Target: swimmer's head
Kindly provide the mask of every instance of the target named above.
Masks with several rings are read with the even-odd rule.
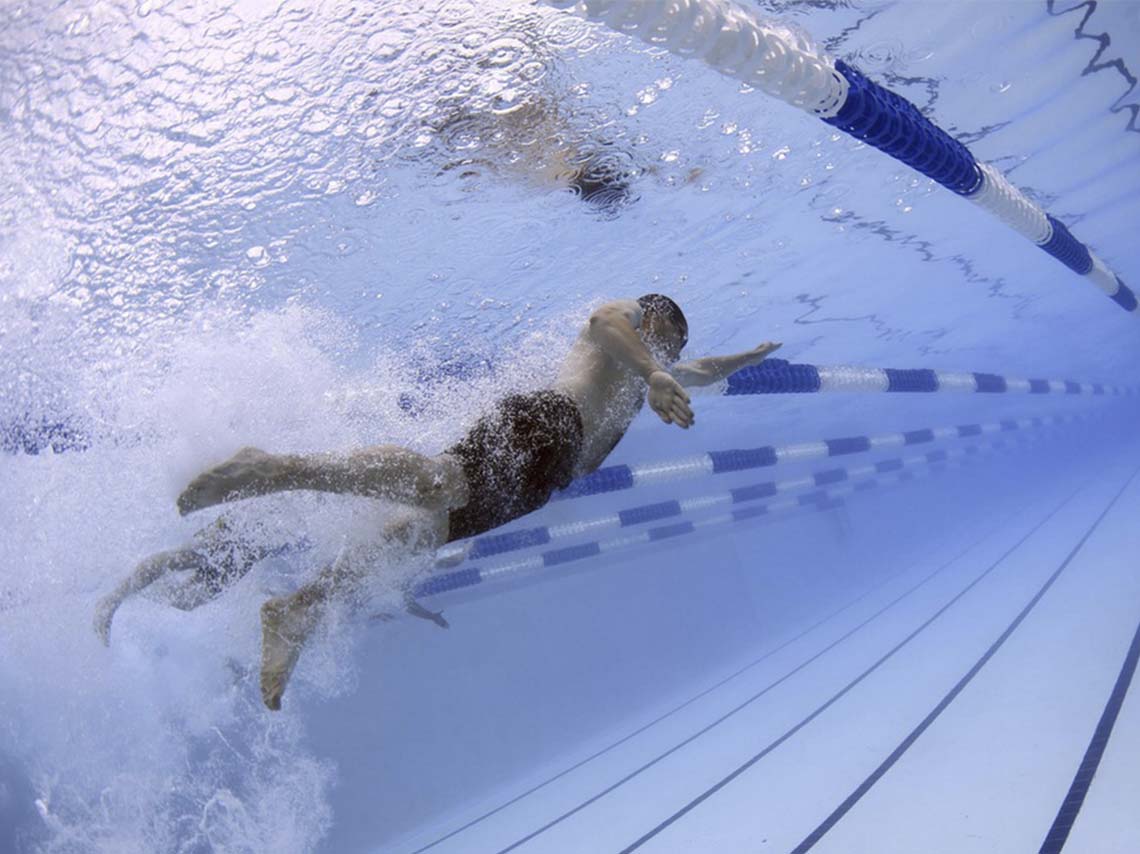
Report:
[[[639,297],[637,301],[643,310],[642,328],[644,339],[651,348],[659,350],[669,361],[676,361],[688,340],[688,326],[686,318],[678,305],[672,299],[660,294],[649,294]]]
[[[632,190],[627,176],[611,172],[586,170],[578,170],[570,176],[570,186],[576,195],[584,202],[606,214],[615,215],[632,200]]]
[[[633,181],[639,171],[634,165],[632,155],[611,143],[595,143],[584,151],[580,150],[571,154],[573,169],[568,178],[570,187],[581,200],[608,217],[614,217],[635,200]]]

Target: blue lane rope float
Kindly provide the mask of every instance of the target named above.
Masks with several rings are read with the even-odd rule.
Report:
[[[943,440],[1066,423],[1082,420],[1078,414],[1060,415],[918,429],[902,432],[855,436],[777,446],[711,451],[692,456],[632,465],[626,464],[606,466],[574,481],[564,490],[553,495],[552,501],[563,500],[636,488],[655,483],[728,473],[783,464]]]
[[[935,393],[940,392],[979,393],[1013,393],[1100,396],[1124,396],[1136,394],[1137,387],[1053,379],[1026,379],[994,374],[973,372],[949,372],[921,369],[866,368],[854,366],[825,366],[792,363],[781,359],[766,359],[760,364],[744,368],[730,375],[725,381],[710,388],[716,393],[731,395],[837,392]]]
[[[413,588],[412,596],[421,598],[473,587],[494,580],[502,580],[511,576],[559,567],[591,558],[727,525],[775,517],[798,511],[821,512],[842,507],[851,495],[888,485],[910,482],[918,476],[949,467],[964,465],[986,453],[1030,441],[1031,437],[1017,437],[1017,441],[997,438],[989,446],[975,445],[947,450],[933,451],[910,460],[907,465],[878,473],[875,477],[765,503],[756,504],[700,519],[674,521],[668,524],[640,530],[623,536],[598,540],[547,550],[509,562],[479,567],[470,567],[431,575]]]
[[[886,458],[870,463],[822,469],[795,477],[748,484],[720,492],[683,499],[674,499],[635,506],[594,518],[517,529],[478,537],[439,550],[437,568],[452,568],[461,560],[475,561],[511,552],[529,549],[588,534],[634,527],[667,519],[674,521],[693,514],[726,506],[737,506],[793,492],[812,490],[845,482],[858,482],[892,472],[939,462],[955,455],[975,453],[975,448],[988,446],[985,442],[958,450],[933,450],[924,454]],[[1017,426],[1022,430],[1034,426],[1029,418]],[[983,436],[980,424],[979,432],[966,435]]]
[[[1089,279],[1127,312],[1135,312],[1139,306],[1135,293],[1059,220],[1053,217],[1006,180],[998,168],[979,162],[968,149],[924,116],[914,104],[874,82],[848,63],[823,54],[800,32],[777,23],[758,20],[755,13],[725,0],[544,0],[550,6],[576,13],[683,57],[700,59],[722,74],[733,77],[801,109],[898,160],[986,210],[1073,271]]]
[[[845,365],[830,366],[794,363],[769,357],[758,365],[739,370],[720,383],[691,390],[697,394],[747,395],[846,392],[904,392],[1013,393],[1094,396],[1129,396],[1137,394],[1140,387],[1057,379],[1029,379],[979,372],[952,372],[927,369],[869,368]],[[0,424],[0,451],[12,454],[58,453],[90,449],[93,440],[72,421],[24,418]],[[407,395],[402,395],[399,405],[413,415],[421,410],[405,407]]]

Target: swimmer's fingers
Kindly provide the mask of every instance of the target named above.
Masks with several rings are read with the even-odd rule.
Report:
[[[675,401],[673,406],[670,411],[670,415],[673,422],[684,429],[688,429],[693,423],[695,419],[692,410],[685,402]]]
[[[679,390],[675,393],[658,399],[652,402],[653,409],[666,425],[674,423],[686,430],[695,421],[689,402],[688,395]]]
[[[675,423],[684,429],[688,428],[694,421],[693,413],[689,403],[688,395],[678,389],[674,394],[670,395],[665,406],[658,413],[666,423]]]

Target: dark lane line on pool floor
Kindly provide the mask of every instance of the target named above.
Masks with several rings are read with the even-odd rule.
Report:
[[[941,565],[893,600],[824,648],[753,695],[690,736],[634,770],[598,793],[499,851],[498,854],[506,854],[564,821],[622,786],[658,763],[694,741],[768,693],[865,628],[916,592],[947,569],[960,560],[995,533],[1005,528],[1010,520],[1022,511],[1017,511],[1008,518],[992,527],[981,537],[959,552],[952,558]],[[1062,504],[1050,512],[1045,519],[1039,522],[1011,549],[1003,554],[997,562],[1002,560],[1051,518],[1080,491],[1079,489],[1066,498]],[[718,687],[764,659],[760,659],[717,685]],[[794,733],[794,730],[781,737],[780,741],[770,746],[770,750]],[[848,605],[821,621],[820,625],[846,609]],[[901,573],[888,580],[885,584],[907,573]],[[698,696],[703,696],[714,689],[710,688]],[[806,721],[796,727],[797,731]],[[971,583],[976,584],[980,578]],[[773,650],[771,655],[779,650]],[[684,706],[694,701],[690,700]],[[807,631],[814,630],[815,626]]]
[[[1138,625],[1120,672],[1083,758],[1078,768],[1070,788],[1040,849],[1038,854],[1060,854],[1082,807],[1099,765],[1128,691],[1140,656],[1140,625]]]
[[[884,579],[792,637],[690,698],[618,740],[602,748],[560,772],[422,847],[413,850],[410,854],[421,854],[487,819],[636,737],[726,685],[817,630],[897,580],[913,573],[915,568],[910,567]],[[994,525],[949,561],[945,562],[890,604],[888,608],[910,595],[1003,528],[1016,513]],[[512,848],[540,833],[572,814],[567,813],[529,836],[515,843]]]
[[[802,720],[738,767],[628,846],[621,850],[620,854],[628,854],[646,843],[718,792],[792,737],[836,703],[910,643],[964,597],[1061,511],[1089,484],[1085,483],[1072,492],[991,563],[967,585],[925,621],[866,669]]]
[[[1003,632],[971,668],[934,708],[877,768],[814,830],[794,850],[790,854],[805,854],[844,816],[905,753],[909,748],[945,710],[1005,643],[1032,611],[1084,546],[1140,472],[1138,467],[1132,473],[1061,563]]]

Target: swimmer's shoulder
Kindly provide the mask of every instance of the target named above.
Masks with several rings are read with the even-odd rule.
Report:
[[[643,308],[635,299],[615,299],[601,304],[592,311],[584,331],[588,334],[589,330],[598,322],[606,319],[623,318],[629,322],[634,329],[640,329],[643,318]]]

